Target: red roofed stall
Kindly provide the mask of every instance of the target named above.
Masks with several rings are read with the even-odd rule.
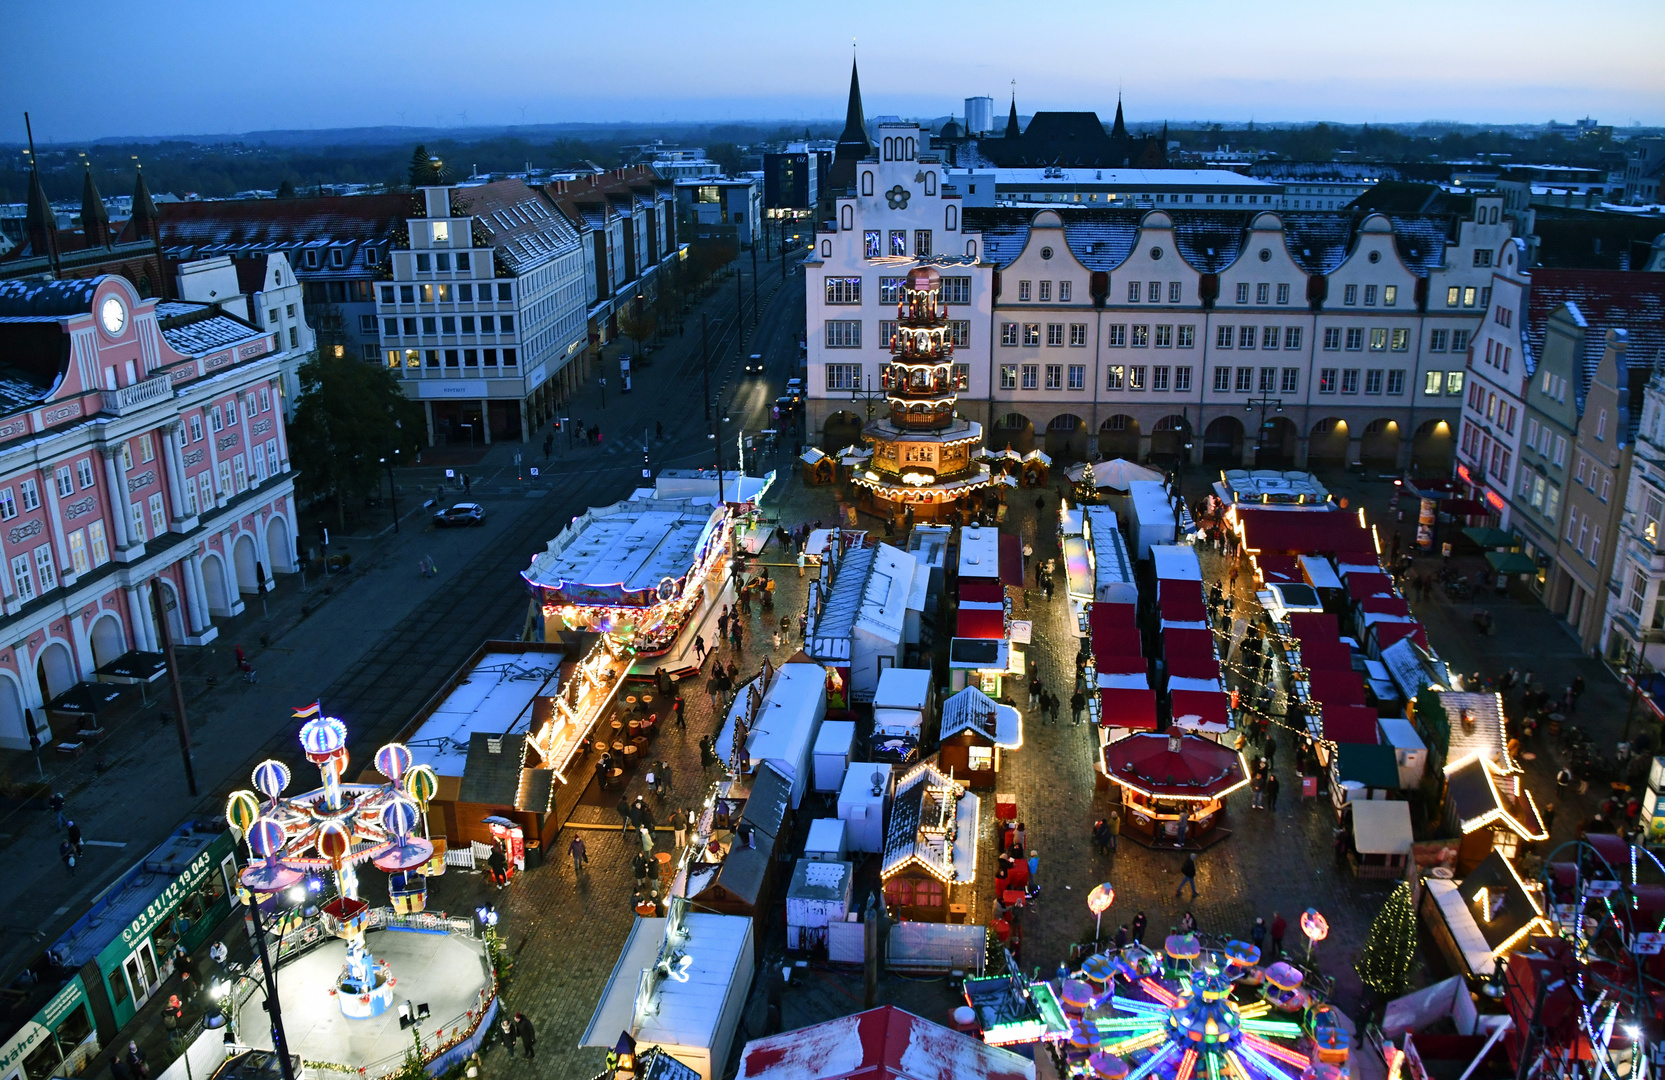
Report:
[[[1123,833],[1148,846],[1174,844],[1185,829],[1185,846],[1194,849],[1206,847],[1230,834],[1222,826],[1226,818],[1225,796],[1250,782],[1246,764],[1239,752],[1206,738],[1172,729],[1163,734],[1133,734],[1104,746],[1101,757],[1108,778],[1121,788],[1125,812]]]

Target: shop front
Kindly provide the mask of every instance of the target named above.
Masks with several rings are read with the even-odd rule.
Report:
[[[100,1037],[111,1040],[175,971],[175,952],[182,947],[187,953],[201,945],[232,910],[237,872],[234,835],[229,831],[199,832],[185,826],[126,874],[51,948],[65,969],[78,972]]]
[[[84,1071],[87,1062],[98,1052],[100,1044],[89,1010],[85,986],[80,975],[75,975],[54,992],[32,1016],[0,1046],[0,1080],[43,1080],[48,1077],[73,1075]]]

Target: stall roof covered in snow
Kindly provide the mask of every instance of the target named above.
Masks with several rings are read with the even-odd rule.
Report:
[[[751,723],[746,740],[747,753],[753,762],[769,761],[797,765],[807,761],[819,721],[825,710],[825,670],[819,665],[811,663],[787,663],[777,669],[764,692],[763,699]]]
[[[474,734],[502,735],[530,718],[532,699],[540,693],[550,695],[558,690],[556,675],[563,654],[551,653],[486,653],[405,742],[412,752],[414,763],[430,765],[441,776],[463,776],[470,746]],[[518,748],[513,758],[517,771],[520,760]]]
[[[1408,802],[1395,800],[1352,800],[1352,808],[1355,845],[1360,854],[1408,854],[1412,848],[1413,836]]]
[[[752,1041],[742,1051],[737,1080],[982,1080],[1034,1080],[1036,1069],[1034,1062],[1008,1050],[988,1045],[979,1040],[888,1005]]]
[[[691,911],[684,916],[688,935],[681,953],[691,960],[675,977],[658,980],[651,1009],[638,1014],[636,1006],[642,971],[654,967],[664,940],[666,918],[637,918],[579,1046],[613,1047],[623,1031],[632,1031],[639,1044],[711,1048],[718,1037],[723,1011],[718,1005],[727,999],[735,980],[751,980],[752,924],[751,918]]]
[[[998,703],[974,686],[968,686],[949,697],[943,702],[939,742],[965,731],[972,729],[1003,749],[1017,749],[1022,743],[1021,713],[1014,707]]]
[[[722,512],[705,499],[654,498],[622,501],[608,506],[592,508],[580,515],[536,556],[523,576],[530,584],[554,589],[581,586],[621,586],[627,591],[652,589],[666,578],[679,579],[689,572],[705,536],[716,527]]]
[[[818,660],[849,659],[853,633],[859,629],[887,642],[901,641],[916,565],[914,558],[906,552],[883,543],[873,547],[852,548],[837,565],[825,599],[809,621],[806,653]]]

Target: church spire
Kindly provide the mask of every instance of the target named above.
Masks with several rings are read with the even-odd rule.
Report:
[[[83,189],[81,223],[86,248],[110,246],[109,218],[94,181],[90,161],[86,163]]]
[[[1008,119],[1004,136],[1008,139],[1016,139],[1020,137],[1021,133],[1015,101],[1015,88],[1012,97]]]
[[[58,276],[59,266],[58,262],[56,218],[41,182],[29,114],[24,112],[30,162],[30,186],[27,199],[25,231],[34,256],[47,256],[54,278]]]
[[[1111,135],[1111,139],[1126,140],[1129,136],[1125,123],[1121,97],[1118,93],[1118,102]]]
[[[860,145],[862,158],[872,150],[865,128],[865,120],[859,85],[859,75],[856,62],[853,58],[845,128],[840,137],[838,145],[840,154],[848,143],[852,148]]]

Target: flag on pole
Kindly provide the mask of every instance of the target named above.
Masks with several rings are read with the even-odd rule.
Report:
[[[320,715],[321,711],[321,706],[319,702],[315,702],[309,705],[295,708],[293,711],[294,718],[304,720],[314,718]]]

